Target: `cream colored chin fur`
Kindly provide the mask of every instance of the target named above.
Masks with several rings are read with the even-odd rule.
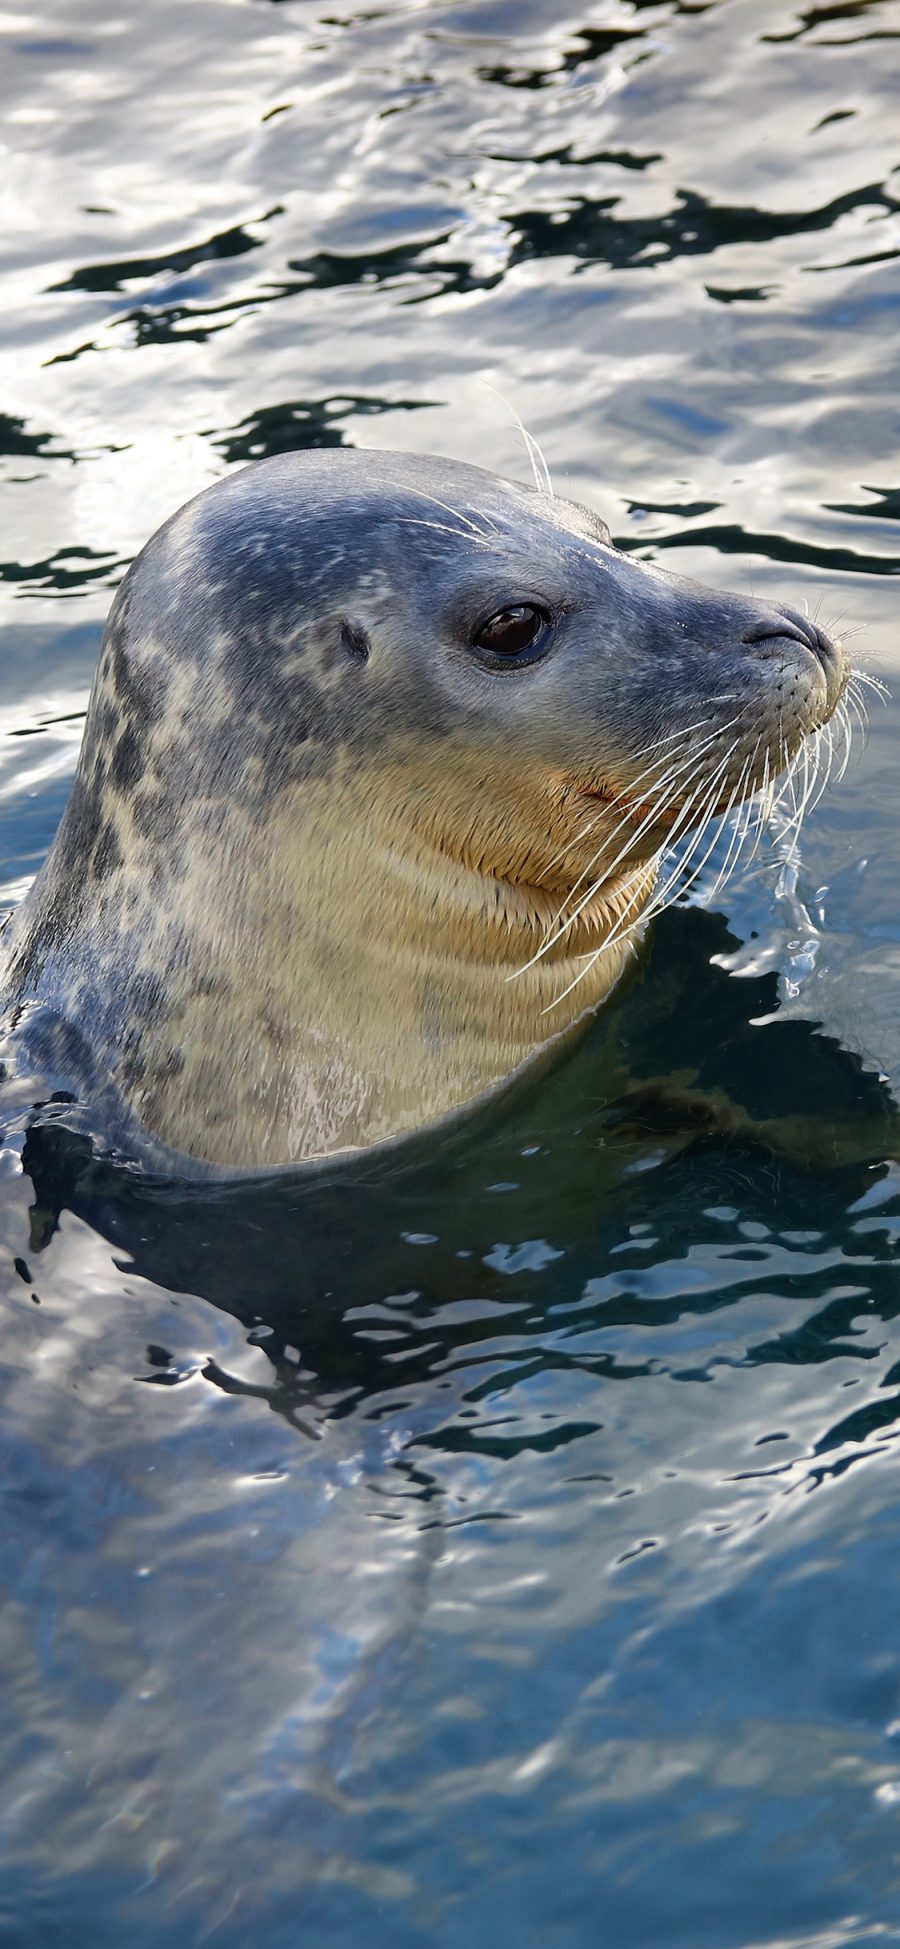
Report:
[[[558,889],[546,890],[453,857],[440,823],[359,779],[353,790],[305,792],[301,831],[289,801],[259,824],[223,833],[219,855],[192,868],[178,894],[191,925],[192,951],[181,992],[172,992],[171,1028],[162,1022],[147,1036],[145,1082],[129,1096],[136,1114],[167,1145],[212,1164],[262,1167],[391,1138],[459,1107],[494,1086],[608,996],[634,951],[634,936],[614,942],[584,974],[586,964],[626,906],[635,917],[651,893],[654,869],[644,862],[603,891],[553,951],[527,969],[560,905]],[[171,1082],[172,1041],[177,1041],[177,1088]]]

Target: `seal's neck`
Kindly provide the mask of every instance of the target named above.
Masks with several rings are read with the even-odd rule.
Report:
[[[183,871],[155,887],[130,855],[110,868],[101,899],[79,901],[64,948],[53,944],[52,921],[63,897],[67,854],[58,842],[20,920],[22,980],[80,1028],[137,1118],[174,1150],[215,1165],[260,1168],[391,1138],[450,1112],[486,1093],[605,998],[635,951],[634,924],[652,888],[653,868],[646,866],[595,895],[566,930],[556,927],[560,893],[450,855],[429,830],[401,810],[322,790],[306,797],[301,818],[288,799],[263,822],[235,806],[219,825],[207,821],[202,843],[184,847]]]
[[[520,1067],[550,1039],[561,1035],[606,997],[634,953],[636,922],[653,886],[653,868],[647,865],[594,896],[567,929],[560,925],[560,896],[550,890],[483,871],[451,856],[427,834],[382,818],[340,846],[311,848],[312,874],[304,888],[299,967],[285,1026],[285,1044],[292,1052],[292,1145],[303,1155],[394,1136],[465,1104]]]
[[[544,1008],[544,992],[562,1012],[560,1026],[580,1016],[602,998],[616,976],[600,965],[604,954],[612,954],[617,940],[631,938],[656,878],[655,861],[619,875],[590,895],[586,884],[574,893],[468,865],[429,837],[411,839],[407,831],[398,841],[377,843],[371,865],[383,889],[383,911],[390,916],[404,910],[404,932],[398,940],[395,927],[390,929],[390,952],[401,960],[409,958],[411,941],[415,958],[430,950],[463,968],[473,962],[481,975],[486,970],[510,981],[536,969]],[[571,1008],[563,1008],[563,991],[577,974],[577,987],[587,980],[587,992],[574,993]],[[595,958],[596,978],[589,981],[585,963]]]

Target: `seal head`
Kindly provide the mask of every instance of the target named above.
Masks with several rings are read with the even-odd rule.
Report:
[[[608,995],[633,953],[638,920],[653,898],[661,848],[672,834],[698,829],[772,779],[834,711],[848,676],[843,650],[793,610],[710,590],[622,555],[593,513],[450,460],[336,450],[276,457],[230,476],[195,499],[159,530],[129,570],[109,615],[72,795],[42,873],[6,931],[1,991],[16,1008],[39,1003],[79,1033],[136,1121],[198,1166],[258,1169],[397,1135],[479,1096]]]

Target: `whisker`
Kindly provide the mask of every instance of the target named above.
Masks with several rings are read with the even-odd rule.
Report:
[[[841,734],[844,742],[844,747],[837,775],[837,783],[841,782],[846,772],[850,759],[853,740],[853,723],[845,701],[841,700],[837,712]],[[863,719],[862,734],[864,742],[867,734],[867,725]]]
[[[512,417],[523,440],[532,470],[535,486],[538,492],[544,492],[550,499],[555,498],[553,486],[547,461],[537,440],[526,428],[517,410],[499,389],[488,380],[482,379],[481,383],[498,398]]]
[[[741,742],[737,735],[722,752],[721,743],[739,720],[741,712],[688,749],[686,739],[710,720],[659,741],[636,781],[629,785],[626,811],[584,868],[547,929],[541,945],[524,967],[531,967],[564,938],[652,826],[673,809],[672,826],[646,867],[660,876],[649,897],[635,908],[636,896],[624,906],[596,949],[578,958],[582,964],[544,1013],[552,1012],[588,975],[608,948],[624,941],[678,900],[684,900],[698,884],[725,832],[724,852],[701,898],[713,903],[739,868],[747,874],[766,834],[778,848],[782,885],[799,870],[799,838],[807,815],[835,779],[842,780],[850,760],[856,725],[864,737],[867,729],[867,694],[885,698],[889,693],[880,679],[854,668],[830,721],[808,734],[789,758],[783,714],[779,709],[777,748],[767,747],[758,784],[753,783],[763,735],[743,757],[723,808],[719,803]],[[633,801],[637,784],[648,809],[635,826]],[[576,835],[579,845],[601,816]],[[586,887],[572,907],[571,895]],[[720,751],[710,771],[711,752]]]
[[[744,864],[745,876],[757,854],[762,841],[763,834],[767,830],[775,795],[776,781],[770,775],[770,758],[767,751],[764,766],[763,780],[759,791],[757,811],[755,817],[755,837],[749,855]]]
[[[397,517],[397,525],[417,526],[448,535],[456,539],[469,541],[472,545],[491,548],[492,544],[490,537],[486,535],[477,535],[472,532],[435,521],[430,521],[424,518],[406,517]]]
[[[753,753],[747,758],[741,776],[741,790],[732,833],[724,859],[707,898],[710,905],[715,900],[735,869],[750,828],[750,819],[748,815],[748,794],[747,789],[752,772],[752,768],[759,748],[759,739]],[[749,800],[752,806],[752,793]]]
[[[476,520],[461,509],[445,502],[438,497],[417,486],[407,483],[405,491],[409,492],[457,520],[463,524],[464,529],[483,542],[491,536],[500,532],[488,515],[482,512],[482,520],[485,525],[479,526]],[[390,485],[385,477],[381,477],[386,485]]]
[[[647,829],[657,823],[662,812],[666,810],[675,790],[683,790],[696,774],[702,763],[702,747],[663,781],[663,794],[656,799],[637,827],[633,827],[625,844],[613,860],[605,865],[601,876],[594,881],[563,922],[564,902],[534,955],[506,979],[513,979],[531,967],[561,940],[591,903],[602,885],[610,880],[613,874]],[[608,842],[612,845],[628,818],[627,813]],[[576,885],[582,884],[586,875],[591,869],[590,864],[580,876]],[[684,779],[683,772],[692,761],[695,767]],[[676,823],[681,823],[687,808],[677,815]],[[660,855],[671,842],[671,835],[665,846],[659,849]],[[702,742],[709,744],[720,733],[714,733],[712,738]]]
[[[869,717],[865,697],[856,690],[851,679],[840,708],[847,714],[848,723],[852,717],[858,725],[863,739],[864,749],[868,740],[869,730]]]
[[[718,798],[718,779],[714,792],[709,800],[692,844],[683,858],[679,861],[675,871],[670,878],[656,911],[661,911],[664,905],[671,904],[665,896],[668,890],[677,888],[677,893],[673,897],[683,896],[696,881],[711,856],[724,825],[730,815],[740,787],[740,780],[733,788],[727,804],[720,814],[716,809]],[[682,878],[684,867],[712,826],[716,828],[709,846],[686,879]]]
[[[858,666],[854,669],[851,679],[851,683],[856,682],[856,684],[866,689],[870,689],[878,696],[881,701],[889,701],[891,694],[889,687],[880,678]]]
[[[556,866],[581,843],[605,816],[605,810],[598,810],[570,837],[548,861],[548,870]],[[643,757],[676,739],[683,740],[710,720],[705,717],[685,727],[670,733],[644,746],[638,756]],[[669,762],[669,753],[665,759],[656,759],[638,775],[631,789],[649,777],[659,764]],[[620,821],[613,834],[613,840],[624,823]],[[612,808],[618,802],[615,798],[605,803]],[[590,872],[590,865],[585,870]]]
[[[707,740],[685,761],[671,768],[659,783],[659,790],[648,811],[636,827],[633,823],[633,810],[628,807],[581,873],[545,930],[543,939],[532,957],[506,979],[512,979],[524,972],[554,947],[591,903],[602,885],[611,879],[616,869],[635,847],[646,830],[654,825],[670,803],[676,790],[683,790],[702,763],[702,747],[713,740]],[[590,875],[604,850],[611,849],[626,828],[630,828],[626,842],[611,861],[607,861],[600,876],[595,878],[585,894],[563,921],[567,903]]]
[[[669,896],[673,889],[678,888],[687,865],[694,853],[701,844],[709,827],[718,817],[715,810],[721,786],[733,754],[733,747],[723,758],[713,773],[696,790],[684,808],[682,816],[685,825],[689,827],[698,799],[701,803],[697,826],[685,851],[678,857],[668,878],[656,889],[640,915],[641,922],[661,911],[670,903]],[[609,938],[617,937],[621,930],[617,927]],[[671,850],[671,838],[662,852]],[[729,807],[726,807],[723,817],[727,817]]]

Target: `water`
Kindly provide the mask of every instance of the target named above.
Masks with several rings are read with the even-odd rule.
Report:
[[[795,876],[773,860],[729,888],[725,908],[680,910],[660,922],[645,973],[565,1067],[444,1151],[425,1145],[408,1171],[200,1199],[97,1169],[61,1126],[2,1156],[0,1941],[12,1945],[458,1945],[864,1946],[900,1941],[900,1517],[894,1470],[900,1399],[897,1169],[887,1164],[885,1084],[900,1073],[900,931],[896,899],[896,705],[876,710],[868,750],[810,820]],[[762,0],[424,5],[412,0],[323,12],[310,0],[155,0],[151,10],[57,3],[4,17],[4,114],[0,900],[18,899],[50,842],[70,780],[104,611],[124,565],[166,512],[229,466],[297,444],[356,443],[447,453],[523,477],[527,466],[504,393],[543,445],[559,489],[596,506],[624,545],[718,584],[810,603],[888,683],[898,672],[899,0],[798,7]],[[802,1115],[808,1163],[702,1127],[687,1148],[662,1116],[652,1079],[673,1073],[764,1117]],[[603,1106],[612,1060],[649,1084],[642,1108],[611,1118]]]

